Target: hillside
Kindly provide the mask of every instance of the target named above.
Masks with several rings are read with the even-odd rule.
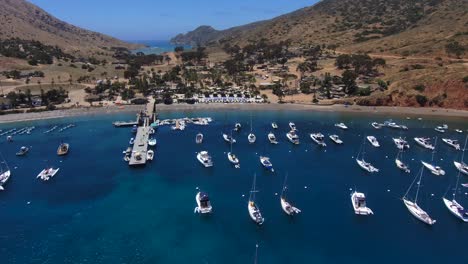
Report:
[[[66,52],[75,55],[79,54],[89,56],[94,53],[103,51],[102,47],[117,47],[136,48],[140,45],[131,44],[121,41],[112,37],[80,28],[67,23],[56,18],[40,8],[24,0],[0,0],[0,39],[6,39],[17,38],[27,40],[36,40],[48,45],[57,46]]]
[[[443,46],[450,41],[456,40],[464,45],[468,45],[468,36],[466,31],[468,20],[468,1],[464,0],[325,0],[314,5],[270,20],[219,31],[213,29],[202,39],[204,44],[212,44],[228,42],[243,45],[250,41],[265,38],[271,42],[277,42],[290,39],[293,44],[332,44],[338,46],[340,50],[372,52],[376,53],[383,52],[403,55],[430,54],[437,54],[443,52]],[[197,31],[179,35],[176,40],[183,40],[187,43],[194,41]]]

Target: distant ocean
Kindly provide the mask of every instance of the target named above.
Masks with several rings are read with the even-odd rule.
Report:
[[[15,135],[13,143],[7,143],[4,136],[0,138],[0,150],[12,170],[12,176],[0,195],[0,251],[2,264],[125,263],[139,264],[168,263],[221,263],[225,264],[254,263],[255,243],[259,243],[258,264],[311,263],[318,264],[339,263],[356,264],[435,263],[466,263],[468,223],[463,223],[448,211],[441,198],[445,193],[449,198],[458,173],[452,162],[460,159],[461,153],[441,142],[440,137],[453,138],[463,142],[465,135],[454,132],[455,128],[468,129],[467,120],[462,118],[426,117],[420,122],[414,115],[410,121],[401,116],[303,111],[253,111],[253,131],[258,138],[255,144],[248,144],[247,136],[250,132],[250,111],[218,111],[167,110],[161,112],[160,118],[211,117],[215,120],[208,126],[188,125],[184,131],[172,131],[169,126],[160,127],[156,133],[155,160],[143,168],[131,168],[121,159],[132,135],[131,128],[113,128],[112,121],[135,119],[134,113],[122,113],[4,124],[0,124],[0,129],[6,130],[28,126],[37,126],[31,135]],[[418,203],[438,222],[431,228],[417,220],[408,212],[401,199],[421,166],[420,160],[431,160],[431,152],[416,145],[413,140],[414,136],[439,137],[435,161],[448,173],[444,176],[435,176],[425,171]],[[360,169],[354,159],[366,135],[375,135],[381,143],[381,148],[366,147],[366,159],[380,169],[379,173],[369,174]],[[249,217],[247,203],[254,172],[257,176],[257,201],[265,219],[264,225],[258,228]],[[396,169],[394,161],[397,150],[391,138],[405,136],[412,147],[402,157],[411,167],[411,175]],[[356,188],[367,195],[367,204],[376,214],[368,217],[354,215],[350,199],[350,188]],[[233,168],[226,157],[230,147],[222,139],[222,132],[228,133],[237,121],[243,125],[241,131],[233,134],[237,141],[232,150],[240,159],[241,169]],[[288,176],[288,198],[303,212],[293,218],[287,216],[281,209],[279,196],[286,172]],[[211,195],[213,215],[194,215],[196,186]],[[371,121],[382,122],[389,118],[410,128],[406,131],[372,128]],[[35,176],[46,166],[60,167],[58,174],[48,182],[40,182]],[[301,141],[300,145],[294,146],[286,140],[289,121],[295,122]],[[205,168],[196,160],[196,152],[208,150],[214,159],[214,168]],[[312,143],[308,133],[321,132],[326,136],[327,148],[321,148]],[[269,173],[261,167],[258,155],[269,155],[276,173]],[[56,150],[61,141],[71,143],[70,152],[66,157],[57,157]],[[468,188],[461,188],[457,201],[468,209]],[[73,122],[77,126],[64,132],[43,133],[54,126],[62,127]],[[338,134],[345,142],[340,147],[328,139],[328,134]],[[274,131],[280,144],[271,146],[267,138],[268,131]],[[21,146],[31,146],[31,151],[24,157],[14,156]],[[450,129],[444,134],[438,134],[433,127],[447,123]],[[204,144],[195,144],[195,135],[201,131],[204,135]],[[350,130],[342,131],[333,126],[338,122],[345,122]],[[280,126],[276,131],[270,126],[273,120]],[[468,176],[462,176],[461,181],[467,184]]]
[[[140,49],[132,50],[133,53],[142,52],[145,54],[161,54],[161,53],[174,51],[174,48],[181,45],[174,45],[168,41],[166,40],[143,40],[139,41],[132,41],[139,44],[142,44],[148,46],[145,48]],[[185,45],[184,47],[186,51],[187,50],[191,49],[191,46]]]

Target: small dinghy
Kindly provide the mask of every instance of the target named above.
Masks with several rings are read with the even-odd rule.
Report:
[[[146,159],[150,161],[152,161],[154,158],[154,152],[153,150],[149,150],[147,151],[147,155]]]
[[[154,138],[150,138],[148,141],[148,145],[151,146],[152,146],[152,147],[157,145],[157,140]]]
[[[196,136],[196,142],[197,144],[201,144],[203,141],[203,135],[202,133],[198,133]]]

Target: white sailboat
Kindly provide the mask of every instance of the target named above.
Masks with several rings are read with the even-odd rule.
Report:
[[[329,135],[329,138],[335,143],[341,145],[339,144],[343,144],[343,142],[339,137],[338,135]]]
[[[198,133],[196,136],[196,142],[197,144],[201,144],[203,141],[203,137],[204,137],[202,133]]]
[[[242,127],[240,123],[236,123],[235,126],[234,130],[238,132],[240,131]]]
[[[433,164],[422,161],[421,162],[425,168],[426,167],[429,171],[430,170],[432,174],[439,176],[441,175],[445,175],[445,171],[439,166],[433,165]],[[435,149],[432,153],[431,163],[432,162],[434,162]],[[436,146],[437,142],[437,137],[436,137],[434,146]]]
[[[452,200],[448,200],[448,199],[444,197],[442,198],[445,205],[450,212],[458,218],[464,222],[468,222],[468,211],[455,200],[458,189],[459,180],[460,176],[460,171],[457,176],[457,179],[455,187],[453,194]]]
[[[364,193],[359,193],[361,192],[353,191],[355,192],[351,193],[351,200],[355,214],[360,215],[373,215],[373,211],[369,208],[367,207],[366,202],[366,198]]]
[[[302,211],[290,204],[288,200],[286,199],[286,195],[285,195],[287,188],[286,181],[287,183],[287,176],[286,174],[285,178],[282,191],[280,198],[281,206],[284,212],[288,215],[292,216],[300,213]]]
[[[256,203],[255,199],[256,189],[256,174],[254,174],[253,184],[252,185],[252,189],[250,193],[248,204],[248,211],[251,218],[256,224],[261,225],[264,223],[264,219],[262,216],[260,209]]]
[[[256,137],[252,130],[252,114],[250,117],[250,132],[248,136],[248,142],[251,144],[255,143],[256,139]]]
[[[468,166],[464,161],[464,155],[466,150],[468,139],[468,134],[465,139],[464,148],[463,146],[462,155],[460,161],[460,162],[455,161],[453,162],[456,168],[462,173],[466,175],[468,175]]]
[[[367,140],[371,143],[372,146],[376,147],[380,147],[380,145],[376,137],[374,136],[367,136]]]
[[[268,140],[269,140],[271,144],[278,144],[278,142],[276,138],[276,137],[273,132],[270,132],[268,135]]]
[[[0,163],[0,191],[3,191],[5,185],[9,179],[11,175],[11,171],[8,166],[8,165],[2,156],[2,160]]]
[[[310,134],[311,139],[318,145],[322,147],[326,147],[326,143],[324,141],[324,135],[320,133],[314,133]]]
[[[228,143],[236,143],[236,141],[233,137],[228,135],[224,133],[223,134],[223,139]]]
[[[405,164],[402,160],[403,151],[401,150],[400,150],[397,155],[395,159],[395,163],[398,168],[403,171],[407,173],[411,173],[410,172],[409,166]]]
[[[204,192],[198,192],[195,197],[197,205],[194,210],[194,213],[207,214],[212,212],[212,207],[208,194]]]
[[[361,146],[360,150],[356,157],[356,161],[359,166],[364,170],[370,173],[379,172],[379,169],[375,168],[371,163],[365,161],[364,157],[365,153],[365,140]],[[362,155],[360,155],[361,153]],[[359,157],[361,156],[361,158]]]
[[[436,223],[436,220],[432,219],[417,203],[417,201],[421,184],[424,170],[422,166],[418,174],[413,181],[409,187],[403,198],[402,198],[405,205],[411,214],[419,220],[429,225],[432,225]],[[417,184],[416,196],[415,197],[414,201],[409,201],[411,200],[407,197],[412,188],[415,183]]]
[[[456,149],[456,150],[460,150],[460,145],[457,140],[448,139],[446,138],[442,138],[442,141],[448,145]]]
[[[232,152],[232,141],[230,144],[230,152],[228,152],[227,157],[228,155],[228,160],[233,164],[235,168],[240,168],[240,164],[239,160],[236,155]],[[231,133],[231,138],[232,136],[232,131]]]
[[[393,138],[393,140],[396,146],[399,150],[403,150],[411,148],[410,147],[410,146],[406,140],[400,137],[398,138]]]

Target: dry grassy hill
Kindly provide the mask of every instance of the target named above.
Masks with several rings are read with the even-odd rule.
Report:
[[[127,43],[105,35],[80,28],[59,20],[38,7],[24,0],[0,0],[0,39],[4,39],[17,38],[29,40],[37,40],[48,45],[58,46],[64,51],[73,55],[84,55],[89,56],[96,52],[103,52],[102,47],[120,47],[135,48],[137,45]]]

